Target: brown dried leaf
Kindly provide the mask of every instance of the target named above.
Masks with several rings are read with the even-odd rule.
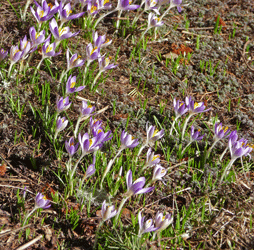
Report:
[[[6,172],[7,168],[7,165],[3,163],[4,164],[0,165],[0,176],[4,176]]]

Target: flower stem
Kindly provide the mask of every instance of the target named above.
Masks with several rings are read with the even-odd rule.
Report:
[[[26,215],[25,219],[22,226],[24,226],[25,225],[28,218],[36,211],[37,207],[34,207],[30,213]]]
[[[74,137],[77,138],[77,134],[79,129],[79,125],[81,121],[81,116],[79,116],[77,122],[74,133]]]
[[[228,173],[231,167],[237,158],[233,158],[226,167],[221,177],[220,182],[221,183],[226,175],[228,175]]]
[[[116,26],[117,31],[119,28],[120,23],[120,19],[122,12],[122,10],[119,10],[118,13],[117,21]]]
[[[84,73],[83,81],[85,81],[86,76],[87,72],[88,69],[92,61],[90,60],[88,60],[85,68]]]
[[[186,149],[190,146],[193,141],[191,140],[182,151],[182,157]]]
[[[13,62],[12,62],[9,67],[8,73],[8,77],[10,77],[11,71],[14,64]]]
[[[91,90],[92,90],[97,81],[100,76],[102,72],[103,71],[99,71],[95,78],[94,79],[94,80],[91,86]]]
[[[170,10],[173,6],[170,4],[170,5],[166,11],[164,12],[160,18],[161,21],[164,17]]]
[[[181,140],[183,141],[185,133],[187,126],[188,123],[190,119],[194,114],[190,114],[186,119],[184,124],[182,132],[182,136]]]
[[[23,13],[23,16],[21,13],[21,17],[22,21],[25,21],[26,17],[26,15],[28,7],[32,1],[33,0],[27,0]]]
[[[114,12],[118,10],[116,9],[115,9],[111,11],[106,13],[98,18],[95,24],[94,25],[93,29],[95,29],[95,28],[102,19],[108,15],[109,15]]]
[[[116,216],[116,221],[115,219],[117,225],[118,219],[119,217],[122,209],[124,205],[128,199],[130,197],[125,197],[127,198],[124,198],[121,202],[119,206],[117,215]]]
[[[228,148],[227,146],[221,155],[219,159],[220,163],[221,162],[228,149]]]
[[[206,154],[205,158],[206,160],[209,156],[212,150],[216,144],[220,139],[216,139],[208,150]]]
[[[173,132],[173,130],[175,126],[175,124],[176,122],[179,117],[180,116],[176,116],[171,126],[170,132],[169,136],[171,136]]]

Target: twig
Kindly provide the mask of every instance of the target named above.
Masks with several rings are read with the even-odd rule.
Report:
[[[29,225],[26,225],[17,229],[11,230],[10,229],[5,231],[5,232],[0,233],[0,238],[7,235],[11,233],[14,233],[24,229],[31,226],[31,224],[27,224]]]
[[[15,250],[23,250],[34,244],[41,239],[42,239],[43,235],[40,235],[38,236],[29,242],[18,248]]]

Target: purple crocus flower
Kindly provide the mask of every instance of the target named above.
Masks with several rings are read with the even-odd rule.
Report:
[[[71,158],[77,151],[79,147],[79,143],[76,143],[76,146],[75,143],[74,138],[72,137],[68,140],[70,141],[65,141],[65,146],[66,150],[68,153]]]
[[[130,169],[127,173],[126,178],[127,187],[127,191],[125,195],[127,197],[129,197],[136,194],[141,194],[151,192],[156,187],[153,187],[143,188],[145,184],[145,177],[141,177],[139,178],[134,182],[132,182],[132,172]]]
[[[119,150],[122,150],[126,148],[133,148],[137,146],[139,144],[138,139],[132,139],[132,136],[126,132],[124,131],[126,130],[122,131],[121,136],[121,149]]]
[[[158,2],[158,0],[145,0],[145,7],[144,11],[152,10],[158,15],[160,15],[159,11],[158,11],[156,6]]]
[[[25,37],[21,40],[20,41],[20,48],[23,52],[22,59],[25,59],[28,53],[30,52],[31,48],[31,42],[28,42],[26,34]]]
[[[86,48],[86,52],[87,60],[89,63],[95,60],[97,60],[100,56],[100,48],[95,46],[94,49],[92,43],[89,43]]]
[[[82,152],[82,156],[84,156],[90,153],[91,153],[95,152],[101,148],[103,144],[101,142],[101,135],[99,134],[96,136],[92,138],[89,137],[88,133],[86,133],[82,136],[79,132],[78,138],[81,148]]]
[[[117,210],[115,210],[115,206],[114,205],[110,206],[106,206],[106,200],[104,200],[104,202],[102,204],[101,214],[102,216],[102,221],[105,221],[110,219],[116,215],[117,214]]]
[[[157,228],[157,232],[161,231],[165,229],[171,224],[173,223],[173,218],[172,214],[167,214],[164,216],[163,217],[163,213],[161,213],[158,211],[155,218],[155,225],[158,229]]]
[[[202,113],[210,110],[212,108],[206,109],[204,108],[206,108],[203,102],[199,102],[199,103],[193,101],[191,97],[186,97],[186,102],[185,100],[186,105],[189,110],[190,113],[193,114]]]
[[[86,101],[82,101],[82,104],[80,108],[81,115],[82,117],[86,117],[92,115],[92,111],[93,113],[95,109],[95,107],[91,105],[88,105]]]
[[[59,28],[58,27],[56,20],[53,18],[49,24],[49,26],[50,30],[54,37],[57,42],[61,42],[59,41],[70,38],[76,36],[80,31],[74,33],[70,32],[70,28],[69,27]]]
[[[61,0],[58,11],[60,18],[61,22],[61,26],[66,22],[71,20],[76,19],[82,16],[85,12],[83,12],[76,14],[70,15],[72,12],[70,3],[67,3],[64,7],[62,2]]]
[[[84,66],[83,65],[85,61],[86,60],[81,59],[80,60],[81,56],[79,56],[76,54],[72,55],[70,59],[69,60],[69,56],[70,52],[68,48],[66,53],[67,61],[67,71],[68,71],[73,68],[78,67]]]
[[[144,169],[148,167],[151,167],[157,164],[159,164],[160,160],[160,154],[154,155],[154,151],[153,153],[151,148],[149,148],[147,152],[145,167],[144,165],[143,169]]]
[[[160,22],[160,18],[158,18],[155,14],[151,12],[150,14],[149,12],[148,21],[148,28],[146,29],[149,29],[153,27],[159,27],[163,25],[165,23],[161,21]]]
[[[41,6],[34,0],[35,6],[36,4],[37,10],[35,11],[31,6],[30,8],[32,13],[36,19],[39,24],[52,18],[54,14],[58,11],[59,7],[60,6],[52,6],[52,4],[49,4],[45,1],[47,0],[42,0],[42,6]]]
[[[56,43],[55,42],[51,44],[50,45],[50,41],[48,40],[47,40],[42,47],[42,54],[43,58],[53,57],[57,56],[61,53],[61,49],[60,51],[56,53],[55,51],[56,47]]]
[[[146,145],[151,145],[149,144],[153,143],[159,139],[161,139],[164,135],[164,129],[163,129],[159,131],[156,129],[154,128],[156,127],[151,125],[150,128],[147,121],[146,126],[146,130],[147,136]]]
[[[100,10],[98,5],[98,1],[96,0],[91,0],[87,2],[87,11],[89,14],[93,16],[97,14]]]
[[[94,45],[95,47],[100,48],[103,43],[105,43],[106,39],[106,36],[105,35],[101,36],[99,36],[97,31],[95,31],[97,32],[93,31],[93,36],[92,34]]]
[[[158,228],[153,225],[153,221],[154,220],[150,219],[146,221],[145,220],[145,215],[143,218],[140,211],[138,215],[139,229],[139,236],[140,236],[145,233],[150,232],[156,231]]]
[[[10,50],[10,58],[11,64],[13,64],[20,60],[22,57],[24,52],[22,51],[20,51],[19,46],[12,46]]]
[[[51,206],[50,204],[50,200],[49,200],[44,196],[42,194],[38,192],[35,198],[35,208],[38,209],[40,208],[45,209],[49,208]]]
[[[181,101],[177,100],[174,97],[173,103],[175,114],[177,119],[187,112],[188,112],[188,108],[186,108],[185,103]]]
[[[60,115],[57,119],[56,124],[56,132],[58,133],[66,128],[67,124],[68,126],[68,120],[64,117],[60,117]]]
[[[249,154],[253,149],[247,145],[246,140],[242,139],[237,141],[233,141],[232,138],[230,138],[228,143],[231,156],[232,161],[233,160],[237,160],[235,159],[245,156],[250,156]]]
[[[89,120],[90,125],[90,129],[93,130],[97,130],[101,127],[102,123],[102,121],[100,120],[95,119],[95,121],[91,116],[90,118],[90,122]]]
[[[3,59],[4,61],[4,58],[8,55],[8,51],[4,51],[3,47],[1,50],[0,48],[0,63]]]
[[[87,178],[94,174],[96,170],[95,167],[96,156],[94,154],[93,159],[93,163],[89,165],[87,169],[85,174],[85,178]]]
[[[108,1],[110,0],[98,0],[98,9],[101,10],[107,10],[111,8],[112,8],[112,4]]]
[[[98,127],[100,128],[94,129],[92,131],[93,136],[96,136],[100,134],[100,139],[102,143],[103,143],[111,139],[112,139],[113,136],[110,130],[109,131],[105,133],[102,127]]]
[[[195,133],[194,127],[192,124],[191,128],[191,132],[190,137],[191,135],[191,141],[199,141],[203,139],[204,135],[200,135],[199,137],[200,131],[201,130],[197,130]]]
[[[162,178],[166,175],[167,171],[166,169],[161,166],[162,165],[156,164],[158,165],[155,165],[153,172],[152,182],[153,181],[161,180],[162,182]]]
[[[133,0],[118,0],[118,4],[116,10],[135,10],[139,8],[141,6],[139,5],[131,5],[132,1]]]
[[[110,58],[105,58],[105,55],[103,56],[99,58],[98,57],[99,68],[100,72],[104,72],[104,71],[116,68],[118,65],[113,64],[109,64],[110,62]]]
[[[66,98],[61,97],[57,102],[57,111],[60,112],[64,111],[68,109],[70,107],[71,103],[69,100],[69,99],[68,95]]]
[[[182,4],[182,0],[171,0],[170,3],[171,6],[174,7],[176,6],[179,13],[182,11],[181,4]]]
[[[50,34],[46,40],[45,37],[45,30],[40,31],[42,32],[37,33],[34,27],[30,27],[29,31],[30,37],[32,43],[31,44],[31,52],[35,51],[37,48],[37,46],[45,42],[50,40],[51,35]]]
[[[225,129],[222,125],[222,123],[218,124],[220,123],[215,123],[214,134],[215,132],[214,137],[214,141],[222,139],[224,137],[225,137],[229,136],[230,132],[231,131],[227,128],[229,127],[225,127]]]
[[[76,76],[71,77],[73,76],[71,75],[70,75],[67,81],[66,86],[66,94],[70,94],[76,92],[78,92],[84,89],[87,86],[81,86],[76,88],[75,86],[76,82]]]

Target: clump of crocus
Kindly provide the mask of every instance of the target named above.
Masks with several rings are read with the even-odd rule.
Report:
[[[32,13],[39,24],[39,28],[41,26],[42,22],[44,22],[52,18],[54,14],[58,11],[59,7],[59,6],[54,5],[53,7],[52,5],[47,3],[46,0],[42,0],[42,4],[41,6],[34,0],[35,6],[36,4],[37,10],[35,11],[31,6],[30,8]]]
[[[59,113],[68,109],[71,105],[71,103],[68,96],[66,98],[60,97],[57,101],[57,112]]]
[[[193,124],[191,127],[190,140],[188,144],[186,146],[182,151],[182,154],[184,154],[185,150],[189,147],[191,143],[195,141],[199,141],[203,139],[204,135],[200,135],[200,130],[195,131]]]
[[[208,158],[212,150],[218,141],[220,141],[222,138],[227,137],[229,136],[230,132],[229,128],[227,127],[224,128],[222,125],[222,123],[218,124],[220,123],[215,123],[214,132],[213,143],[209,149],[208,150],[206,154],[206,158]]]
[[[249,156],[250,158],[250,153],[253,149],[247,145],[247,141],[243,139],[237,140],[235,142],[233,138],[229,138],[229,140],[228,144],[231,156],[231,160],[230,161],[226,167],[221,177],[220,183],[221,182],[222,182],[225,177],[229,172],[229,171],[236,159],[240,158],[244,156]]]
[[[139,194],[147,193],[152,191],[156,187],[148,187],[144,188],[146,180],[145,177],[142,177],[138,178],[134,183],[132,180],[132,172],[130,169],[127,173],[126,178],[127,188],[127,192],[125,193],[121,203],[119,206],[119,208],[116,220],[118,220],[118,218],[123,207],[125,203],[131,196]]]
[[[56,126],[54,138],[54,142],[56,140],[58,133],[65,129],[68,124],[68,120],[64,117],[61,117],[59,116],[56,121]]]
[[[138,153],[137,158],[140,155],[144,148],[149,146],[153,146],[154,142],[162,138],[163,137],[165,132],[164,129],[163,129],[159,131],[157,130],[155,126],[149,126],[148,121],[146,124],[146,129],[147,137],[146,141],[141,147]]]
[[[67,95],[70,94],[81,91],[82,90],[87,86],[80,86],[76,88],[75,86],[76,84],[76,76],[71,77],[73,76],[71,75],[70,75],[67,81],[66,86],[66,93]]]
[[[95,114],[93,113],[95,109],[95,107],[91,105],[87,105],[89,104],[85,101],[82,101],[82,103],[80,109],[80,114],[78,118],[74,133],[74,135],[76,138],[78,133],[79,127],[79,125],[82,119],[84,119],[84,120],[89,118],[91,116]]]
[[[188,112],[188,108],[186,107],[185,103],[179,100],[176,100],[174,97],[173,104],[175,115],[175,117],[173,122],[171,126],[170,132],[170,136],[171,136],[175,125],[175,122],[183,115],[187,112]]]
[[[8,54],[8,51],[4,51],[4,49],[0,49],[0,62],[5,59],[5,58]]]
[[[11,72],[11,70],[14,64],[19,61],[22,57],[24,52],[19,49],[19,46],[12,46],[10,50],[10,64],[8,72],[8,77],[10,76]]]
[[[185,131],[188,123],[190,119],[193,115],[209,111],[212,108],[204,109],[206,108],[203,102],[199,102],[199,103],[193,101],[191,97],[186,97],[185,103],[187,108],[188,108],[189,114],[189,116],[187,117],[183,126],[182,135],[182,140],[184,139]]]
[[[84,65],[85,61],[84,59],[80,59],[81,57],[76,54],[72,55],[70,59],[70,52],[68,48],[66,52],[67,64],[67,68],[64,72],[64,69],[60,77],[59,81],[61,82],[64,76],[66,75],[68,71],[76,67],[82,67]]]
[[[62,40],[70,38],[76,36],[80,31],[74,33],[70,32],[70,28],[68,27],[61,28],[60,26],[59,29],[56,20],[53,18],[49,24],[49,26],[50,30],[56,41],[56,45],[57,47]]]
[[[35,198],[35,205],[31,212],[26,215],[25,220],[24,218],[23,226],[25,225],[28,218],[38,209],[43,208],[41,209],[46,209],[50,207],[51,206],[50,201],[51,200],[48,200],[45,196],[40,193],[37,193],[36,197]]]
[[[147,168],[147,167],[151,167],[157,164],[159,164],[160,160],[160,154],[155,155],[151,148],[149,148],[147,152],[146,161],[145,166],[144,164],[143,170]]]
[[[138,234],[140,238],[142,234],[155,231],[159,228],[157,227],[155,227],[153,223],[153,221],[154,220],[150,219],[146,221],[145,220],[145,215],[143,218],[140,211],[138,215],[139,228],[139,232]]]
[[[147,29],[143,32],[142,37],[143,39],[144,35],[148,32],[148,30],[154,27],[160,27],[165,23],[163,22],[162,22],[160,18],[155,15],[155,14],[151,12],[150,14],[149,12],[148,19],[148,24]]]

